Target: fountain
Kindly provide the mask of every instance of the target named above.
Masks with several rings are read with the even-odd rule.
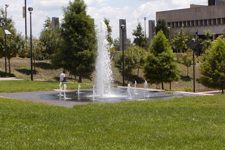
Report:
[[[79,96],[80,90],[80,84],[78,84],[78,89],[77,92]]]
[[[66,97],[66,92],[67,86],[68,85],[64,84],[64,100],[71,99],[71,98]]]
[[[63,87],[62,86],[62,82],[60,82],[59,87],[59,95],[58,95],[61,99],[61,96],[63,96],[61,92],[62,92]]]
[[[135,87],[134,94],[137,95],[138,94],[136,88],[137,84],[136,79],[134,85],[135,85],[134,89]]]
[[[127,90],[128,96],[127,94],[128,99],[132,99],[131,93],[130,90],[130,84],[129,82]]]
[[[97,52],[96,71],[96,95],[99,97],[107,97],[112,95],[111,88],[111,83],[113,82],[111,66],[110,53],[110,48],[107,39],[107,27],[103,21],[102,21],[100,25],[100,29],[98,35],[98,48]]]
[[[144,97],[146,97],[145,92],[146,94],[147,86],[147,81],[145,79],[144,86]]]
[[[66,100],[70,99],[70,101],[89,102],[103,102],[101,103],[110,102],[117,102],[135,100],[141,99],[145,99],[147,94],[151,93],[151,98],[157,99],[158,98],[166,97],[171,98],[171,94],[159,93],[155,90],[156,91],[151,91],[147,89],[147,81],[145,81],[144,86],[144,90],[142,89],[138,89],[136,88],[137,84],[136,80],[134,84],[135,85],[134,92],[133,91],[131,92],[133,89],[130,84],[128,84],[128,88],[124,87],[113,88],[111,84],[112,84],[113,80],[111,66],[110,52],[110,48],[107,41],[107,28],[104,22],[100,23],[100,27],[98,35],[98,46],[96,64],[96,73],[95,75],[96,85],[93,86],[93,89],[80,89],[80,83],[78,86],[77,92],[70,92],[66,93],[66,85],[64,85],[64,100]],[[66,94],[70,97],[71,98],[66,98]],[[150,99],[149,95],[147,98]]]

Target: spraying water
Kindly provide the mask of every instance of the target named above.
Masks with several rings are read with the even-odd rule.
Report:
[[[110,54],[110,48],[108,44],[107,37],[107,28],[104,22],[102,21],[100,25],[100,27],[98,35],[98,48],[97,52],[96,71],[96,94],[102,97],[106,95],[111,95],[111,84],[113,80],[112,75],[111,65]]]

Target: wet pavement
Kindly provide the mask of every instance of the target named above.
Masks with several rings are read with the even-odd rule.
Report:
[[[24,100],[40,103],[42,103],[66,107],[72,107],[75,105],[80,105],[90,103],[88,102],[107,103],[124,102],[134,100],[143,100],[164,99],[170,99],[175,97],[192,96],[198,96],[211,95],[213,94],[202,93],[180,92],[174,92],[171,94],[162,93],[157,91],[151,90],[147,91],[141,90],[134,91],[134,89],[131,89],[130,93],[127,93],[128,90],[125,88],[118,88],[120,92],[115,94],[118,96],[116,97],[99,98],[97,95],[93,96],[93,90],[91,89],[85,89],[87,90],[82,89],[78,94],[77,90],[73,90],[69,91],[66,92],[66,98],[69,98],[65,100],[64,99],[63,90],[61,93],[61,97],[59,91],[49,91],[29,92],[7,93],[0,93],[0,96],[10,98]],[[130,94],[131,98],[129,96]]]
[[[68,101],[60,100],[59,98],[57,99],[52,99],[47,96],[50,95],[56,95],[60,92],[54,91],[41,91],[37,92],[26,92],[10,93],[0,93],[0,96],[10,98],[24,100],[40,103],[44,103],[47,104],[60,106],[67,107],[74,107],[72,106],[76,105],[86,104],[88,102],[84,102]]]

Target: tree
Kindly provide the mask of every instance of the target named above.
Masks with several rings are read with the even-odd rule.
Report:
[[[176,62],[175,61],[175,56],[172,51],[172,50],[168,41],[163,33],[163,32],[161,29],[154,38],[150,47],[150,52],[145,59],[144,69],[143,71],[146,79],[149,80],[150,83],[155,83],[157,84],[161,82],[162,84],[162,89],[164,89],[164,87],[163,82],[168,83],[170,82],[179,80],[180,76],[178,74],[180,71]]]
[[[225,37],[225,28],[223,31],[223,37]]]
[[[119,51],[120,44],[120,40],[121,39],[118,38],[114,39],[113,44],[113,48],[116,50],[114,51]],[[131,39],[127,38],[127,47],[133,46],[132,42],[131,44]]]
[[[113,48],[116,50],[114,51],[119,51],[120,44],[120,40],[121,39],[118,38],[114,39],[113,44]]]
[[[136,61],[137,75],[138,77],[139,75],[139,70],[144,64],[144,57],[146,54],[147,53],[145,49],[141,47],[135,46],[131,47],[134,49],[135,53]]]
[[[194,33],[191,29],[188,29],[186,30],[184,36],[185,34],[187,38],[186,45],[187,49],[193,49],[193,42],[192,41]],[[197,40],[196,41],[197,43]]]
[[[112,33],[112,29],[110,25],[109,26],[110,21],[111,20],[109,20],[105,18],[104,19],[104,23],[106,24],[107,28],[108,35],[107,40],[109,44],[110,48],[113,43],[113,38],[111,37]]]
[[[86,6],[83,0],[74,0],[74,2],[69,1],[69,6],[63,9],[64,15],[62,26],[61,37],[62,35],[63,42],[62,46],[56,51],[52,58],[52,63],[58,67],[61,67],[68,71],[72,75],[79,75],[79,81],[77,82],[82,82],[82,77],[90,78],[90,74],[91,75],[95,68],[94,66],[96,54],[96,36],[94,22],[91,18],[86,12]]]
[[[145,46],[145,39],[144,32],[142,28],[141,24],[138,20],[138,24],[135,31],[134,29],[132,35],[135,36],[133,43],[137,46],[142,47],[144,48]]]
[[[222,90],[222,93],[224,93],[225,86],[224,82],[225,84],[225,39],[222,39],[222,36],[221,36],[216,39],[218,40],[214,40],[212,44],[212,47],[203,64],[203,65],[200,66],[200,72],[202,75],[202,77],[200,79],[200,83],[207,87],[212,88],[216,88]]]
[[[208,31],[204,30],[204,34],[206,39],[201,43],[203,46],[202,50],[203,52],[203,53],[207,54],[209,49],[210,49],[212,45],[211,38],[214,34],[215,33],[210,33],[210,30],[206,30]]]
[[[187,68],[187,76],[189,76],[188,72],[188,68],[192,65],[193,65],[193,50],[192,49],[188,49],[186,52],[181,54],[181,64],[185,65]],[[195,55],[195,59],[196,61],[196,57]]]
[[[167,25],[166,24],[166,20],[164,19],[158,19],[157,22],[155,30],[156,28],[156,35],[161,29],[168,40],[170,35],[169,36],[170,32],[170,31]]]
[[[60,36],[60,32],[59,28],[55,27],[52,26],[51,20],[48,16],[46,20],[45,19],[45,24],[42,26],[44,27],[41,32],[40,35],[39,40],[45,45],[42,45],[46,48],[45,49],[44,53],[46,57],[50,56],[51,55],[55,52],[58,47],[60,47],[62,40]]]
[[[33,58],[34,64],[34,71],[35,69],[35,60],[40,56],[41,56],[44,51],[44,43],[39,40],[35,38],[32,38],[33,42],[32,40],[32,51],[33,55],[32,55],[34,59]]]
[[[186,42],[188,39],[187,38],[189,37],[185,36],[185,33],[183,31],[183,24],[182,26],[179,33],[178,34],[176,38],[174,38],[175,48],[176,49],[178,49],[182,51],[183,50],[187,48],[186,43]]]
[[[128,80],[128,84],[129,82],[130,77],[132,74],[133,68],[134,70],[137,66],[136,50],[134,47],[129,47],[124,53],[124,73],[126,77],[127,75]],[[122,53],[120,53],[120,54],[115,60],[115,67],[117,67],[118,68],[120,73],[123,74],[123,60]]]
[[[11,74],[11,65],[10,61],[12,57],[16,57],[23,44],[22,37],[21,33],[17,33],[16,28],[14,26],[14,22],[10,19],[5,20],[4,18],[2,25],[3,23],[3,27],[1,28],[0,39],[0,50],[1,52],[0,57],[5,56],[4,54],[5,52],[3,51],[5,48],[4,36],[3,31],[4,33],[3,29],[7,28],[7,30],[11,33],[10,35],[6,35],[6,43],[7,49],[6,47],[7,52],[7,56],[9,69],[9,74]],[[5,15],[3,10],[1,8],[1,13]],[[7,20],[7,26],[6,28],[5,23]],[[5,18],[4,15],[3,17]]]

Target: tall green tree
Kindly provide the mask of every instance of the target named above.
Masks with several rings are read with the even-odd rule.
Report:
[[[205,30],[203,31],[206,39],[201,43],[203,46],[202,50],[203,52],[203,53],[207,54],[209,49],[210,49],[212,45],[211,38],[214,34],[215,33],[210,33],[210,30],[205,31],[207,30]]]
[[[177,63],[175,61],[175,56],[172,51],[171,47],[168,41],[168,40],[163,33],[163,32],[161,29],[154,38],[150,47],[150,52],[145,59],[144,70],[143,70],[145,77],[150,83],[154,83],[159,84],[157,83],[162,83],[162,89],[164,89],[164,87],[163,82],[168,83],[170,82],[179,80],[180,77],[178,73],[180,72],[180,68],[179,70]]]
[[[164,19],[158,19],[157,22],[155,30],[156,28],[156,35],[161,29],[168,40],[170,37],[169,38],[170,34],[170,30],[166,24],[166,20]]]
[[[32,38],[32,51],[33,55],[31,56],[33,56],[34,66],[34,71],[35,69],[35,60],[39,57],[37,56],[42,56],[43,53],[45,49],[44,47],[44,43],[39,40],[36,38]]]
[[[188,49],[186,52],[181,54],[181,64],[185,65],[187,68],[187,76],[189,76],[188,68],[192,65],[193,65],[193,50],[192,49]],[[196,55],[194,55],[195,59],[196,61]]]
[[[193,42],[192,41],[194,33],[191,29],[187,29],[184,33],[186,33],[183,35],[186,35],[187,39],[186,44],[186,48],[189,49],[193,49]],[[197,42],[197,41],[198,40],[194,41]]]
[[[107,40],[109,44],[110,48],[113,43],[113,39],[111,35],[112,35],[112,29],[110,25],[109,26],[110,20],[105,18],[104,19],[104,23],[106,24],[107,28],[108,35]]]
[[[116,50],[114,51],[119,51],[120,44],[120,40],[121,39],[118,38],[114,39],[113,44],[113,48]]]
[[[139,76],[139,70],[144,64],[144,58],[147,53],[145,49],[143,47],[133,46],[132,48],[134,49],[135,53],[136,64],[137,72],[137,76]]]
[[[138,24],[135,30],[134,29],[132,35],[135,36],[133,43],[137,46],[142,47],[144,48],[145,46],[145,38],[143,29],[140,22],[138,20]]]
[[[43,53],[47,56],[45,57],[52,55],[56,50],[61,45],[62,41],[60,34],[60,29],[56,27],[54,27],[52,26],[52,22],[50,18],[48,16],[43,26],[44,27],[41,32],[39,38],[40,41],[44,44],[43,46],[45,47],[45,51]]]
[[[175,48],[176,49],[180,50],[181,52],[185,49],[187,48],[186,42],[188,39],[187,35],[186,37],[184,30],[183,32],[183,24],[182,26],[179,33],[178,33],[177,37],[174,38]]]
[[[137,66],[137,60],[136,49],[134,47],[130,46],[124,53],[124,73],[128,80],[128,84],[129,83],[130,77],[132,74],[133,68],[134,70]],[[120,53],[120,54],[115,60],[115,67],[117,67],[118,68],[120,73],[123,75],[123,60],[122,53]]]
[[[200,79],[200,83],[201,83],[205,86],[211,88],[219,89],[223,91],[221,92],[224,93],[225,85],[225,39],[221,39],[223,38],[221,36],[216,39],[218,40],[214,40],[212,44],[212,47],[203,64],[203,65],[200,66],[200,72],[202,75],[202,77]]]
[[[57,66],[63,68],[68,71],[72,75],[77,75],[80,77],[78,82],[82,82],[82,77],[90,78],[90,74],[91,75],[95,68],[96,46],[96,36],[94,22],[89,15],[88,16],[86,11],[87,7],[83,0],[75,0],[69,2],[69,6],[63,9],[64,13],[64,18],[63,18],[61,35],[63,40],[63,44],[55,53],[52,58],[52,63]]]
[[[225,28],[223,31],[223,37],[225,37]]]

